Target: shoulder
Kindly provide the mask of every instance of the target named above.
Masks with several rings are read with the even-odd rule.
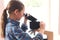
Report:
[[[12,28],[13,30],[15,26],[11,23],[7,23],[6,26],[6,31],[8,32],[12,31]]]

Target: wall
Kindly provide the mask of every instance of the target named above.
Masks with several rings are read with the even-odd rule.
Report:
[[[59,28],[58,31],[60,35],[60,0],[59,1]]]
[[[3,40],[3,38],[1,38],[2,33],[1,35],[2,32],[1,27],[1,15],[4,8],[4,4],[3,6],[4,0],[0,0],[0,40]]]
[[[58,26],[59,22],[59,0],[51,0],[51,12],[50,23],[50,27],[51,29],[49,30],[53,31],[53,39],[56,40],[60,40],[60,37],[58,36],[60,36],[58,32],[58,28],[59,24]]]

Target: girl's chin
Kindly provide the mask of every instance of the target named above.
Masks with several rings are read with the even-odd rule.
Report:
[[[20,21],[20,19],[15,20],[18,21]]]

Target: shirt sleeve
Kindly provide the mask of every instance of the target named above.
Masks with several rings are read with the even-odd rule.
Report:
[[[37,37],[32,38],[26,33],[19,28],[13,27],[12,30],[11,34],[10,32],[9,35],[10,39],[15,40],[43,40],[43,38],[41,34],[40,33],[35,36]]]
[[[27,29],[28,29],[26,24],[23,23],[21,27],[21,28],[25,33]]]

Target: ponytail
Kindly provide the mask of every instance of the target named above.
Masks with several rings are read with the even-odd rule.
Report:
[[[6,8],[3,12],[2,17],[3,15],[2,20],[2,25],[3,37],[5,37],[5,30],[7,22],[7,14],[6,10],[7,10]]]

